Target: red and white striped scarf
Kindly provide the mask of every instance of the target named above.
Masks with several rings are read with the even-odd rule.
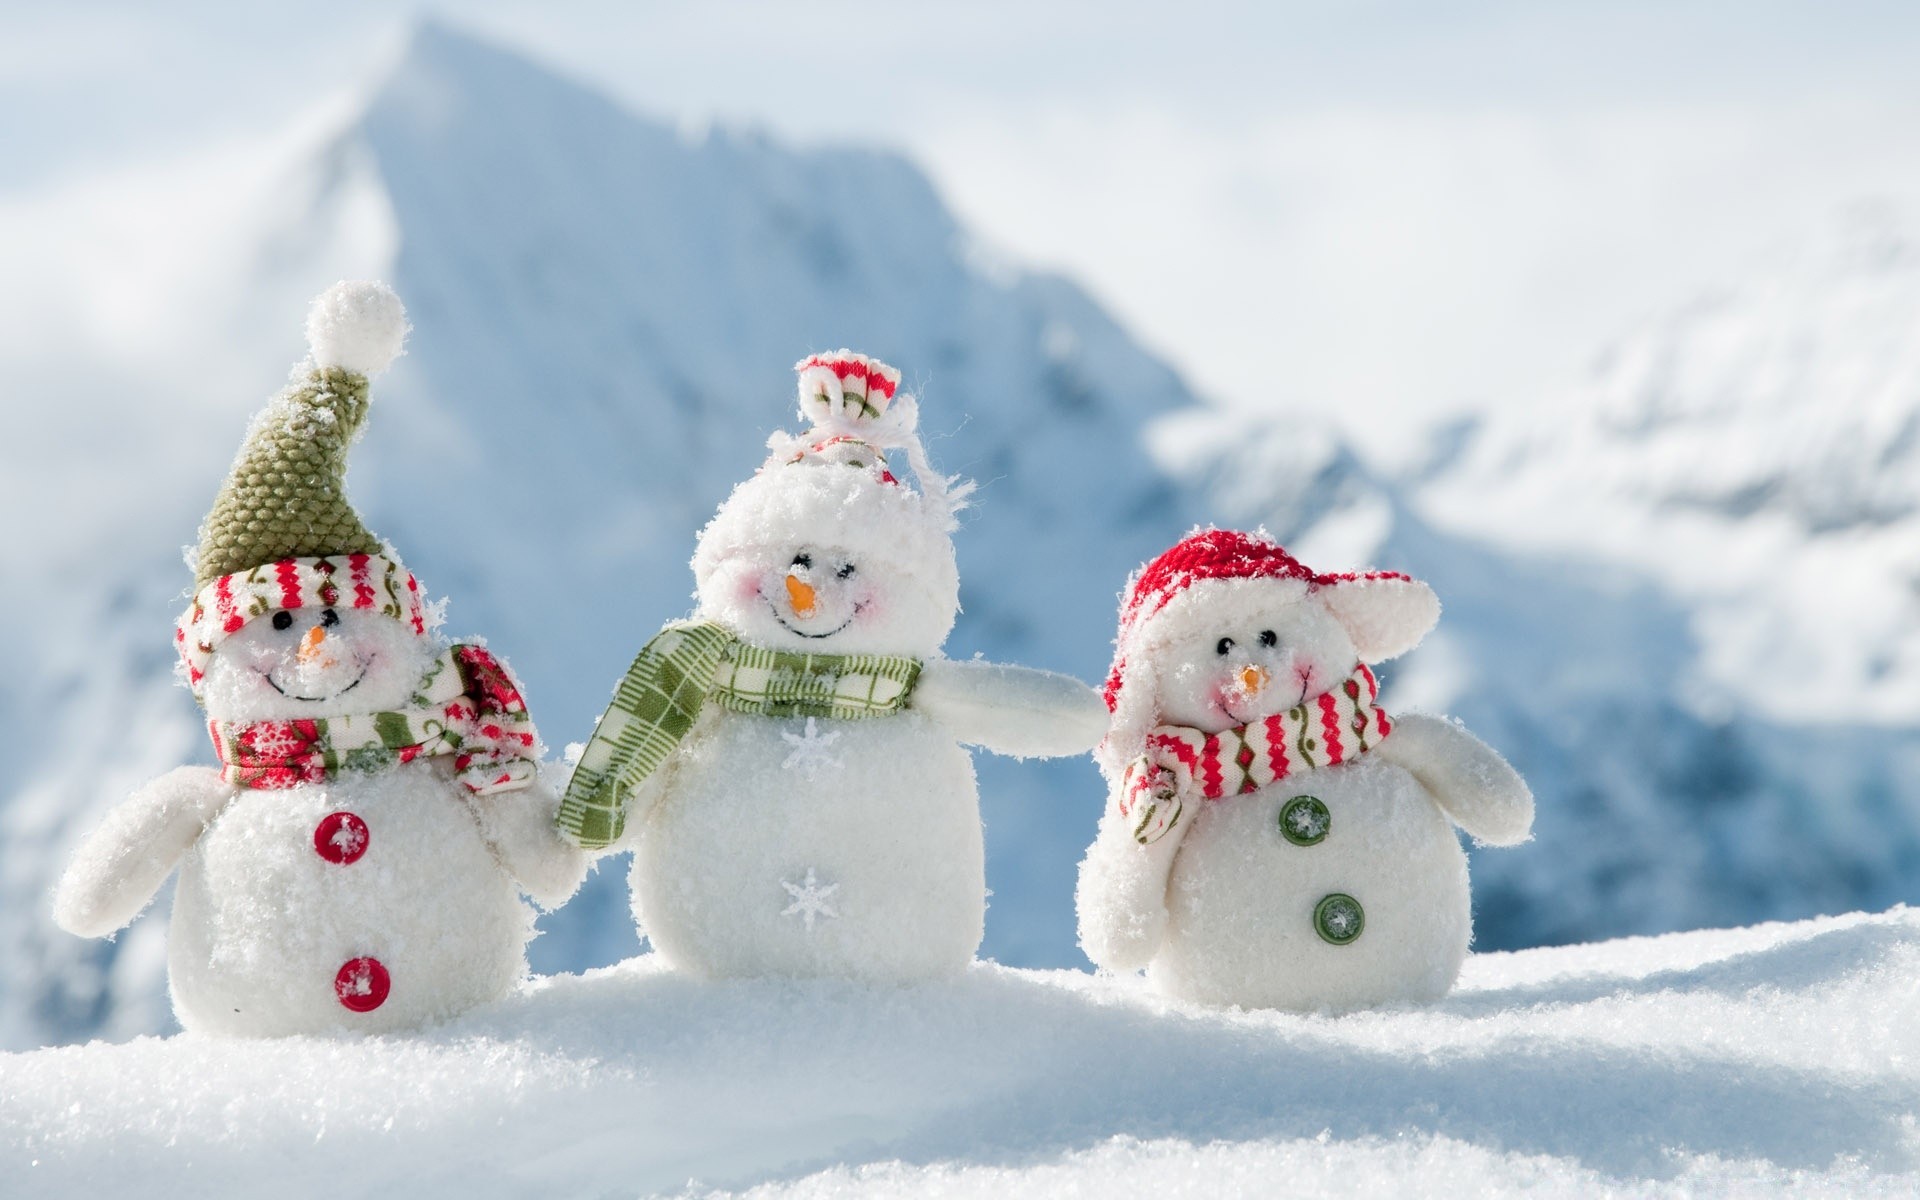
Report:
[[[455,778],[471,793],[482,795],[527,788],[535,779],[539,740],[516,681],[504,665],[482,646],[456,643],[435,659],[407,706],[394,710],[244,723],[209,720],[208,727],[226,782],[243,788],[277,790],[326,781],[344,771],[379,772],[426,756],[451,755]]]
[[[1346,762],[1371,749],[1392,731],[1388,714],[1374,706],[1379,684],[1363,662],[1341,684],[1295,707],[1251,723],[1212,734],[1182,726],[1156,726],[1147,737],[1146,751],[1126,768],[1118,801],[1121,815],[1133,821],[1134,837],[1143,844],[1156,841],[1179,821],[1187,798],[1198,796],[1210,800],[1252,792],[1293,775]]]

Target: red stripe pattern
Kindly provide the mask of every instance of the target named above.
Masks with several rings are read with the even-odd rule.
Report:
[[[176,623],[175,643],[196,698],[213,655],[222,642],[254,620],[277,610],[313,607],[371,610],[406,622],[417,636],[426,635],[425,601],[416,580],[400,563],[383,555],[357,554],[281,560],[215,579],[202,588]]]
[[[482,795],[528,787],[535,780],[539,738],[517,683],[504,664],[483,647],[459,643],[442,654],[419,685],[419,706],[379,713],[341,714],[318,718],[241,723],[208,721],[208,729],[226,782],[248,789],[279,790],[324,781],[343,771],[378,771],[434,755],[451,755],[456,779],[471,793]]]
[[[1118,800],[1121,816],[1133,819],[1143,804],[1157,805],[1163,815],[1156,819],[1141,815],[1136,833],[1143,842],[1156,839],[1178,819],[1179,799],[1196,796],[1211,800],[1253,792],[1297,773],[1348,762],[1376,746],[1391,732],[1391,720],[1375,705],[1379,684],[1368,666],[1362,663],[1336,687],[1290,710],[1211,735],[1188,727],[1158,726],[1148,735],[1146,752],[1128,766]]]
[[[1137,630],[1195,582],[1236,579],[1287,579],[1302,582],[1309,592],[1346,583],[1386,580],[1410,580],[1411,576],[1393,571],[1322,573],[1313,571],[1264,534],[1253,534],[1230,530],[1211,529],[1194,532],[1142,567],[1130,580],[1122,604],[1117,645],[1124,650]],[[1103,691],[1110,711],[1115,711],[1127,666],[1123,652],[1116,655]]]

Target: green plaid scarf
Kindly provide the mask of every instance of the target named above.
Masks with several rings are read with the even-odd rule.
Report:
[[[709,700],[733,712],[778,717],[808,717],[847,720],[890,715],[905,706],[921,670],[918,660],[878,655],[838,655],[781,651],[745,644],[717,622],[689,621],[668,625],[640,651],[616,690],[613,701],[600,718],[572,776],[557,816],[557,826],[582,848],[599,849],[615,843],[624,832],[626,799],[676,750]]]

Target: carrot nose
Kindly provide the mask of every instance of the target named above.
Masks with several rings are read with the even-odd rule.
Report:
[[[1251,665],[1242,669],[1236,677],[1246,695],[1255,696],[1262,692],[1270,681],[1271,675],[1265,668],[1255,665]]]
[[[304,665],[322,656],[325,652],[326,633],[320,625],[314,625],[302,638],[296,652],[297,661]]]
[[[785,577],[785,584],[792,609],[796,615],[803,618],[811,616],[816,606],[816,591],[811,585],[790,574]]]

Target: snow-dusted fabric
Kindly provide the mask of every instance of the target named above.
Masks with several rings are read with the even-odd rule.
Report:
[[[534,781],[538,738],[518,687],[504,666],[481,646],[455,644],[433,662],[409,705],[401,709],[318,718],[250,722],[209,721],[209,729],[225,782],[244,788],[275,790],[322,782],[344,771],[379,771],[426,756],[453,754],[456,778],[471,794],[482,795],[525,788]]]
[[[1132,574],[1123,592],[1114,658],[1103,690],[1111,718],[1108,734],[1095,755],[1110,782],[1118,778],[1143,748],[1147,736],[1159,719],[1159,699],[1141,667],[1172,641],[1214,620],[1228,596],[1237,592],[1259,606],[1278,606],[1311,599],[1323,605],[1345,628],[1361,661],[1372,663],[1392,658],[1414,647],[1439,619],[1439,602],[1428,586],[1398,571],[1317,572],[1295,558],[1265,532],[1198,528]]]
[[[570,782],[557,816],[558,827],[579,845],[595,850],[615,843],[624,831],[626,799],[679,747],[708,701],[734,712],[777,717],[805,717],[850,720],[898,713],[909,697],[922,665],[913,658],[877,655],[837,655],[781,651],[743,644],[725,626],[705,620],[671,624],[642,648],[616,690],[614,700],[600,718]]]
[[[175,643],[195,695],[198,699],[208,665],[220,643],[252,621],[277,610],[313,607],[375,611],[407,623],[418,636],[426,633],[425,602],[418,583],[400,562],[388,555],[353,553],[327,556],[283,559],[219,577],[201,587],[176,624]]]
[[[1370,669],[1362,662],[1341,684],[1287,711],[1213,734],[1184,726],[1158,726],[1148,735],[1146,752],[1129,764],[1116,800],[1121,816],[1129,820],[1135,840],[1146,845],[1159,839],[1180,820],[1188,796],[1214,800],[1255,791],[1292,775],[1346,762],[1374,748],[1393,730],[1392,721],[1376,706],[1378,684]]]

